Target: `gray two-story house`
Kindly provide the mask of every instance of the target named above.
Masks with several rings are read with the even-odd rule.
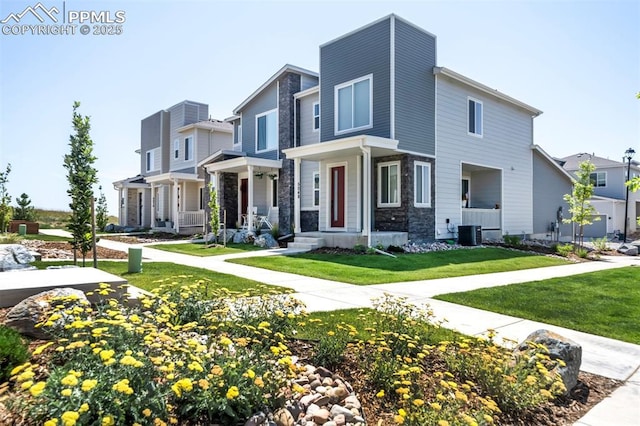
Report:
[[[138,152],[140,156],[140,174],[132,178],[114,182],[114,186],[119,192],[120,205],[119,214],[119,224],[126,227],[163,229],[168,231],[187,233],[202,232],[205,221],[204,209],[206,202],[204,187],[204,173],[197,167],[198,163],[215,152],[232,147],[233,129],[230,124],[217,120],[213,120],[208,117],[208,105],[191,101],[183,101],[169,108],[157,112],[141,121],[141,144]]]

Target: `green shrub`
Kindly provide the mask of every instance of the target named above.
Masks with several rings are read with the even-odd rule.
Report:
[[[522,238],[520,236],[507,234],[503,236],[504,243],[511,246],[520,246]]]
[[[21,235],[14,233],[7,233],[3,234],[0,234],[0,244],[17,244],[21,242],[23,238]]]
[[[583,258],[583,259],[587,257],[589,251],[583,248],[580,248],[575,251],[577,252],[575,252],[578,257]]]
[[[354,245],[353,249],[356,253],[363,254],[365,253],[367,249],[365,245],[361,244],[357,244],[355,245]]]
[[[597,238],[592,241],[593,244],[595,249],[599,252],[603,252],[608,250],[608,241],[607,237],[603,237],[601,238]]]
[[[573,252],[573,246],[570,244],[559,244],[556,246],[556,250],[559,255],[566,257],[571,253]]]
[[[28,347],[20,334],[16,331],[3,325],[0,325],[0,383],[7,381],[9,379],[11,370],[15,367],[25,362],[29,357]]]
[[[280,236],[279,227],[277,223],[275,224],[273,224],[271,229],[270,232],[274,239],[280,238],[278,237]]]
[[[339,329],[338,332],[330,331],[325,335],[320,338],[316,345],[312,358],[312,362],[316,365],[332,368],[338,365],[343,361],[348,344],[349,339],[345,337],[345,335]]]

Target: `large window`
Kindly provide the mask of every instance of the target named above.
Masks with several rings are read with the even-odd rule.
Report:
[[[606,176],[607,178],[606,172],[596,172],[590,174],[590,180],[594,187],[606,187]]]
[[[154,170],[154,151],[152,150],[146,152],[146,171],[148,172]]]
[[[313,175],[313,206],[317,208],[320,204],[320,176],[319,172],[314,172]]]
[[[320,125],[320,106],[317,102],[313,104],[313,130],[315,131],[319,129]]]
[[[180,143],[179,139],[175,139],[173,149],[174,147],[174,159],[178,159],[179,157],[179,149]]]
[[[429,163],[416,161],[415,166],[414,181],[415,179],[414,198],[414,205],[417,207],[431,207],[431,176],[430,172],[431,166]]]
[[[335,132],[339,133],[372,127],[372,74],[340,85],[335,87]]]
[[[185,138],[185,161],[192,160],[193,158],[193,137],[189,137]]]
[[[277,149],[278,142],[277,109],[272,110],[256,116],[256,152],[267,151]]]
[[[241,144],[242,140],[242,126],[241,124],[237,126],[237,139],[235,142],[235,144]]]
[[[483,133],[483,106],[482,102],[474,99],[468,98],[468,133],[477,136],[482,137]]]
[[[378,163],[378,207],[396,207],[400,206],[400,161],[394,162]]]

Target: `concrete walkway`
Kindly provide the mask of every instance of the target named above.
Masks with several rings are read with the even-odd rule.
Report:
[[[154,249],[148,245],[133,245],[102,239],[98,245],[117,250],[127,251],[129,247],[143,247],[143,259],[150,261],[163,261],[208,269],[265,283],[294,289],[294,296],[305,303],[309,311],[324,311],[371,306],[371,299],[388,293],[407,298],[409,302],[417,304],[428,304],[434,312],[437,321],[444,321],[445,326],[469,335],[482,335],[489,329],[497,330],[499,337],[518,342],[522,341],[533,331],[543,328],[548,329],[573,340],[583,346],[582,370],[626,382],[622,386],[591,410],[574,425],[579,426],[638,425],[640,420],[640,346],[602,337],[524,319],[503,315],[432,299],[437,294],[465,291],[492,286],[514,284],[557,277],[561,277],[627,266],[640,266],[640,257],[613,256],[604,258],[600,261],[508,272],[422,281],[361,286],[273,271],[225,262],[228,258],[281,255],[293,252],[283,249],[269,250],[221,256],[199,257],[173,253]],[[637,275],[640,282],[640,268]]]

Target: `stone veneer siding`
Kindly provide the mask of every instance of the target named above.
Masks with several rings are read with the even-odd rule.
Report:
[[[238,218],[238,200],[239,194],[238,181],[238,177],[237,173],[220,173],[221,184],[218,185],[218,196],[221,219],[220,221],[222,224],[223,213],[226,208],[227,223],[226,221],[227,229],[235,229]]]
[[[409,240],[416,241],[433,241],[435,237],[435,159],[406,154],[393,156],[374,158],[373,173],[374,221],[373,228],[377,231],[396,231],[407,232]],[[378,164],[384,162],[397,161],[401,161],[400,167],[401,177],[401,189],[400,194],[402,204],[398,207],[387,207],[381,208],[377,207],[378,181]],[[431,163],[431,208],[414,207],[414,165],[415,161]]]
[[[300,222],[301,220],[301,232],[307,232],[318,231],[319,216],[319,212],[316,210],[310,210],[304,211],[304,209],[301,213]]]
[[[279,173],[278,192],[279,229],[281,234],[287,234],[293,231],[294,205],[294,167],[293,160],[286,159],[282,152],[283,149],[294,147],[294,114],[295,102],[293,95],[301,90],[301,78],[300,74],[286,73],[279,80],[279,154],[282,161],[282,167]]]

